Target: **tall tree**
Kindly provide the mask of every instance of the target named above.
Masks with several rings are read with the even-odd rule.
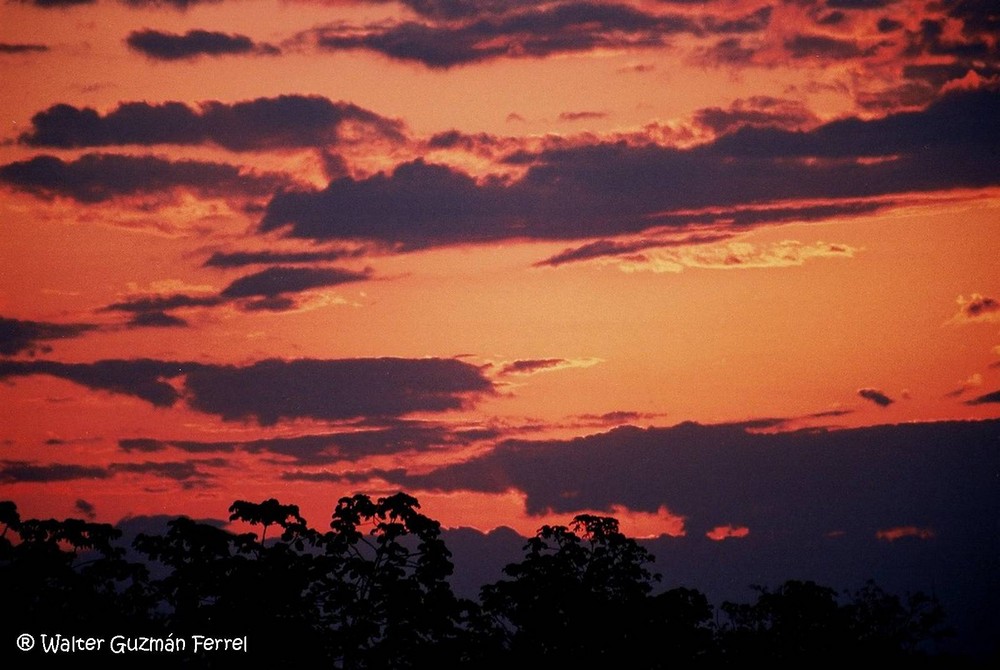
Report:
[[[505,641],[504,647],[513,662],[616,663],[648,641],[653,632],[652,600],[648,597],[659,577],[648,570],[653,556],[633,540],[622,534],[615,518],[590,515],[575,516],[569,527],[545,525],[525,544],[525,560],[505,566],[504,573],[510,578],[482,587],[481,596],[484,610],[492,616]]]

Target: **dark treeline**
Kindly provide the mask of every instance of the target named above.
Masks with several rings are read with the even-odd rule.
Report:
[[[894,595],[871,583],[850,594],[808,581],[789,580],[775,589],[755,587],[756,600],[713,606],[701,592],[692,588],[657,589],[660,577],[649,570],[654,556],[620,531],[615,518],[580,514],[567,526],[544,526],[526,544],[522,561],[508,565],[496,582],[482,586],[477,602],[455,596],[449,581],[453,566],[437,522],[420,513],[416,499],[401,493],[376,500],[362,494],[339,500],[327,532],[310,528],[295,505],[238,501],[230,507],[230,521],[245,523],[258,532],[237,533],[181,516],[169,521],[163,534],[140,534],[126,547],[116,527],[76,519],[48,520],[21,519],[13,502],[0,502],[0,585],[11,638],[23,632],[110,638],[113,634],[161,641],[199,635],[248,638],[247,658],[272,663],[318,662],[337,668],[506,668],[579,663],[652,668],[714,667],[761,662],[784,665],[889,660],[919,667],[973,665],[973,661],[935,653],[934,642],[949,633],[940,603],[924,594]],[[188,649],[179,654],[165,650],[118,656],[133,667],[230,666],[233,654]],[[49,659],[44,649],[14,655],[31,666]]]

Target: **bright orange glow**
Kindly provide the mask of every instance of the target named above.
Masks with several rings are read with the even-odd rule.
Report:
[[[748,537],[750,530],[747,526],[722,525],[714,528],[706,533],[706,537],[714,541],[722,541],[727,539]]]
[[[891,528],[878,530],[876,534],[876,538],[889,542],[893,542],[905,538],[911,537],[923,540],[931,539],[935,537],[934,531],[930,528],[925,528],[914,526],[901,526]]]

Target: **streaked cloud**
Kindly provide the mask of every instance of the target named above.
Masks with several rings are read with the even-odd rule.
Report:
[[[668,226],[685,227],[702,220],[704,215],[684,213],[714,208],[735,208],[745,203],[848,200],[959,188],[982,188],[1000,183],[995,167],[1000,120],[1000,93],[992,91],[957,92],[919,113],[902,113],[871,121],[848,119],[830,122],[806,132],[745,126],[708,144],[687,150],[613,143],[547,149],[517,157],[528,168],[519,180],[477,179],[457,169],[419,159],[366,178],[345,177],[331,181],[325,189],[279,193],[269,202],[260,225],[261,232],[280,231],[289,236],[324,241],[362,239],[408,249],[522,238],[553,240],[616,237]],[[761,222],[769,211],[753,210]],[[934,171],[923,170],[928,163],[938,166]]]
[[[228,454],[238,452],[266,455],[283,463],[291,463],[301,466],[320,466],[357,461],[374,456],[453,449],[482,441],[496,439],[503,434],[497,430],[453,425],[431,421],[395,420],[374,426],[364,425],[350,425],[334,432],[238,441],[165,440],[154,438],[124,438],[119,440],[118,445],[124,452],[151,453],[178,450],[183,452]]]
[[[480,397],[494,393],[493,385],[478,367],[453,359],[371,358],[326,360],[304,359],[288,360],[270,359],[243,366],[146,359],[97,361],[93,363],[65,363],[54,361],[0,361],[0,380],[41,374],[64,379],[97,391],[105,391],[139,398],[157,407],[172,407],[183,399],[191,408],[230,421],[251,421],[270,426],[283,419],[310,418],[321,420],[337,420],[361,417],[394,417],[416,412],[441,412],[468,407]],[[183,379],[183,392],[176,385]]]
[[[591,358],[585,359],[546,358],[548,359],[521,359],[502,364],[498,372],[501,376],[510,375],[532,375],[537,373],[572,368],[590,367],[601,362],[600,359]]]
[[[257,173],[228,164],[193,160],[173,160],[151,156],[138,157],[114,154],[86,154],[75,160],[67,161],[53,155],[44,155],[0,166],[0,183],[43,198],[66,197],[81,203],[94,204],[131,196],[154,196],[159,200],[179,191],[193,192],[202,197],[236,198],[264,196],[292,183],[287,177],[266,173]]]
[[[150,29],[131,32],[125,40],[129,47],[152,59],[168,61],[193,59],[204,56],[213,57],[229,55],[276,55],[281,52],[276,46],[265,44],[258,44],[245,35],[224,33],[215,31],[191,30],[183,34],[168,33]]]
[[[31,43],[0,43],[0,55],[7,54],[43,53],[50,49],[47,45]]]
[[[222,290],[220,296],[224,298],[273,297],[314,288],[327,287],[368,279],[371,275],[370,271],[359,272],[336,268],[310,268],[275,266],[235,280]]]
[[[204,267],[230,268],[251,265],[268,265],[325,262],[357,257],[363,255],[365,249],[337,249],[310,251],[282,252],[274,250],[215,252],[204,262]]]
[[[304,148],[328,148],[348,140],[345,134],[350,128],[360,126],[389,139],[402,140],[404,131],[401,122],[388,119],[351,103],[335,102],[320,96],[285,95],[271,98],[261,98],[233,103],[206,101],[195,106],[175,101],[154,104],[145,102],[127,102],[104,114],[90,108],[62,104],[54,105],[32,116],[32,130],[21,134],[20,141],[30,146],[67,148],[76,147],[102,147],[134,144],[147,146],[163,144],[184,145],[214,144],[233,151],[253,151]]]
[[[302,36],[321,49],[333,51],[361,49],[376,52],[397,60],[418,62],[430,68],[443,69],[501,58],[539,58],[556,54],[579,52],[603,48],[642,47],[661,46],[670,34],[701,32],[709,27],[682,14],[662,14],[650,13],[628,5],[581,1],[532,7],[507,13],[470,18],[458,21],[405,21],[388,25],[319,27]]]
[[[968,400],[965,404],[970,405],[979,405],[1000,403],[1000,390],[999,390],[981,395],[973,399]]]
[[[121,312],[133,315],[129,325],[140,327],[170,327],[186,325],[186,321],[172,312],[179,310],[206,309],[230,303],[245,311],[289,311],[301,306],[303,295],[312,291],[372,279],[372,270],[368,269],[358,271],[333,267],[273,266],[235,279],[217,293],[210,291],[197,294],[175,293],[140,293],[101,308],[102,312]]]
[[[21,353],[28,353],[33,355],[37,353],[49,353],[51,349],[50,341],[75,338],[98,329],[98,325],[92,324],[73,323],[67,324],[41,322],[0,317],[0,355],[9,356]]]
[[[665,428],[620,427],[607,432],[569,440],[506,440],[486,454],[424,474],[390,475],[393,483],[414,490],[524,492],[529,513],[571,513],[577,509],[608,509],[617,504],[633,510],[653,511],[662,506],[685,518],[687,532],[697,535],[722,527],[749,527],[751,537],[816,538],[834,530],[872,538],[877,530],[912,525],[964,529],[985,510],[995,508],[998,420],[917,423],[834,430],[807,429],[789,432],[762,432],[739,425],[701,425],[688,422]]]
[[[857,391],[859,396],[881,407],[886,407],[893,404],[894,400],[880,390],[872,388],[862,388]]]
[[[168,479],[181,483],[183,488],[205,487],[216,476],[205,471],[203,466],[220,467],[227,465],[226,461],[219,459],[169,462],[113,462],[103,466],[89,466],[55,463],[43,465],[24,461],[0,461],[0,481],[8,484],[28,482],[44,483],[93,479],[109,479],[120,473],[142,475]],[[85,513],[92,513],[94,508],[84,501],[78,501],[76,507]]]

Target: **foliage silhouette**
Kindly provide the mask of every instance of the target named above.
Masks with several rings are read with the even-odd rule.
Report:
[[[333,514],[330,532],[313,541],[326,552],[319,560],[321,570],[317,575],[321,610],[332,634],[334,657],[343,668],[381,668],[436,667],[459,663],[461,623],[465,606],[455,597],[448,579],[453,570],[450,553],[440,536],[440,524],[419,512],[416,499],[402,493],[373,501],[365,495],[341,498]]]
[[[569,526],[544,526],[525,546],[525,560],[504,567],[504,571],[511,579],[484,586],[481,592],[482,607],[495,619],[508,663],[529,663],[534,661],[583,662],[611,662],[634,654],[635,649],[656,648],[658,638],[681,631],[667,631],[660,627],[671,619],[667,614],[669,599],[648,597],[659,577],[646,567],[653,561],[652,555],[633,540],[621,534],[616,519],[592,515],[578,515]]]
[[[421,513],[416,498],[401,493],[376,499],[361,494],[339,499],[325,533],[310,527],[295,505],[237,500],[229,507],[230,521],[261,531],[239,533],[182,516],[171,519],[162,533],[137,535],[131,549],[145,561],[129,560],[118,528],[77,519],[21,520],[14,502],[0,502],[0,576],[7,612],[17,612],[21,631],[103,636],[111,634],[246,637],[252,660],[281,666],[309,662],[350,669],[535,667],[544,663],[630,664],[651,668],[716,667],[761,662],[783,665],[864,660],[954,667],[956,659],[926,654],[926,645],[949,633],[940,603],[922,593],[899,597],[870,582],[851,595],[808,581],[789,580],[775,589],[755,586],[756,600],[712,607],[703,593],[686,587],[656,592],[659,576],[650,570],[654,557],[636,541],[623,535],[615,518],[580,514],[567,526],[545,525],[524,546],[524,558],[503,568],[504,579],[482,586],[478,603],[455,597],[449,579],[454,568],[438,522]],[[152,654],[141,661],[148,667],[229,667],[233,660],[225,655],[187,652],[183,657]],[[32,662],[49,660],[35,653]]]
[[[125,632],[141,624],[153,601],[146,589],[147,573],[145,566],[124,560],[125,550],[113,543],[122,533],[109,524],[93,523],[77,519],[22,520],[13,501],[2,501],[0,505],[0,582],[3,586],[3,607],[9,613],[16,613],[19,625],[25,630],[50,633],[71,630],[83,634],[108,630],[109,626]]]
[[[921,656],[920,644],[947,636],[950,632],[944,625],[944,615],[940,603],[922,594],[911,595],[904,604],[899,597],[887,593],[869,581],[848,603],[840,603],[835,590],[809,581],[789,580],[773,591],[760,586],[753,587],[758,595],[756,602],[749,604],[723,603],[721,607],[727,616],[727,622],[719,632],[721,653],[734,664],[744,664],[751,660],[786,665],[805,663],[821,658],[840,663],[858,661],[911,662]]]

